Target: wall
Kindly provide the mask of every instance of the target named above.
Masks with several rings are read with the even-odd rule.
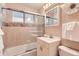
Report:
[[[72,31],[66,32],[68,33],[65,39],[64,37],[62,40],[62,45],[73,49],[76,50],[78,50],[79,52],[79,45],[78,47],[79,43],[79,34],[78,36],[79,32],[79,25],[75,25],[74,29]],[[79,19],[79,12],[73,13],[75,14],[68,15],[63,11],[68,8],[65,8],[69,6],[66,4],[65,3],[62,7],[61,5],[62,11],[61,15],[62,17],[61,16],[62,24],[65,23],[73,21],[77,21],[78,23]],[[69,37],[67,37],[71,35],[72,36],[71,40]],[[72,33],[69,33],[70,32]]]
[[[14,46],[21,45],[33,42],[36,42],[36,37],[32,36],[30,32],[28,31],[28,27],[9,27],[3,26],[2,29],[5,34],[3,37],[4,43],[5,48],[13,47]],[[3,6],[3,7],[8,8],[16,9],[17,10],[21,10],[27,12],[32,12],[35,13],[33,12],[37,13],[37,10],[34,9],[26,6],[27,5],[17,4],[16,3],[10,4],[9,3],[4,5]],[[7,10],[7,11],[4,12],[3,16],[3,20],[6,22],[12,22],[11,12]],[[28,33],[29,33],[29,34],[28,35]]]
[[[10,8],[23,11],[28,12],[33,12],[37,13],[38,11],[25,5],[20,3],[6,3],[5,6],[2,7]]]
[[[9,8],[22,11],[33,13],[37,13],[39,12],[35,9],[29,7],[23,4],[19,3],[5,3],[7,4],[3,5],[3,7],[8,8]],[[4,16],[4,21],[7,22],[11,22],[12,20],[11,15],[11,11],[6,11],[3,16]]]
[[[67,5],[68,4],[64,4],[60,6],[61,10],[60,11],[60,24],[61,25],[57,26],[52,27],[54,26],[46,28],[45,31],[46,29],[46,34],[53,35],[61,35],[62,31],[61,33],[62,29],[63,28],[61,28],[63,23],[74,21],[79,21],[79,12],[75,13],[76,14],[69,15],[65,14],[64,10],[66,9]]]
[[[61,36],[60,35],[60,26],[54,26],[50,27],[46,27],[45,30],[46,34],[51,35]]]
[[[46,27],[45,30],[46,34],[51,35],[61,36],[61,20],[60,15],[61,17],[60,11],[61,13],[61,8],[58,9],[60,9],[59,14],[59,25]]]
[[[66,8],[64,7],[68,5],[66,4],[61,6],[62,10],[60,17],[61,16],[62,23],[73,21],[79,21],[78,18],[79,20],[79,12],[75,13],[76,14],[69,15],[65,14],[64,11]],[[24,5],[18,4],[16,3],[12,4],[8,3],[10,4],[5,4],[4,8],[5,7],[12,8],[13,9],[22,10],[28,12],[26,11],[31,12],[29,11],[37,13],[38,12],[44,15],[44,10],[40,9],[40,12],[34,9],[28,7]],[[53,35],[59,35],[60,34],[59,27],[60,26],[55,26],[53,27],[54,26],[46,28],[45,27],[46,34]],[[10,13],[11,12],[7,12],[4,19],[7,21],[5,22],[11,22],[11,17],[9,16],[11,16]],[[56,32],[56,33],[55,34],[55,32]]]
[[[73,13],[75,14],[68,15],[64,12],[65,8],[66,10],[68,5],[67,4],[63,4],[65,5],[61,6],[62,10],[62,24],[65,23],[73,21],[77,21],[78,23],[79,19],[79,12]],[[78,26],[76,25],[74,29],[72,29],[74,30],[70,32],[72,33],[67,32],[67,36],[69,39],[68,35],[69,37],[71,35],[73,40],[77,40],[79,37],[78,33],[79,25]],[[76,28],[77,28],[77,29],[76,30]]]
[[[74,21],[79,21],[79,12],[75,13],[71,15],[67,15],[64,11],[66,9],[67,5],[68,4],[65,4],[61,6],[62,10],[62,23],[64,23]]]
[[[10,27],[6,26],[3,26],[2,29],[4,33],[3,39],[5,48],[8,48],[16,46],[30,43],[35,42],[36,42],[36,37],[32,36],[28,29],[28,27],[19,27],[11,26],[13,27],[8,26]]]

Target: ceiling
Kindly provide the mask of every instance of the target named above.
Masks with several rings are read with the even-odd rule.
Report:
[[[23,4],[27,6],[38,10],[38,9],[42,8],[45,3],[25,3]]]

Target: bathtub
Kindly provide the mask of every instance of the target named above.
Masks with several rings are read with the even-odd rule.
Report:
[[[13,47],[7,48],[4,50],[4,55],[7,56],[12,56],[19,55],[26,52],[27,51],[31,50],[36,48],[36,43],[34,42],[32,43],[26,44]]]

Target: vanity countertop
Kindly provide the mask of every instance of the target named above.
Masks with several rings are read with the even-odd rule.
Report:
[[[53,38],[45,37],[38,37],[38,39],[42,40],[48,43],[57,42],[55,41],[60,41],[60,37],[54,36]]]

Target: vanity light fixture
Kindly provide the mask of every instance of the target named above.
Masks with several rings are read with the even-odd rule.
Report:
[[[54,3],[46,3],[43,7],[44,11],[45,10],[53,4]]]

